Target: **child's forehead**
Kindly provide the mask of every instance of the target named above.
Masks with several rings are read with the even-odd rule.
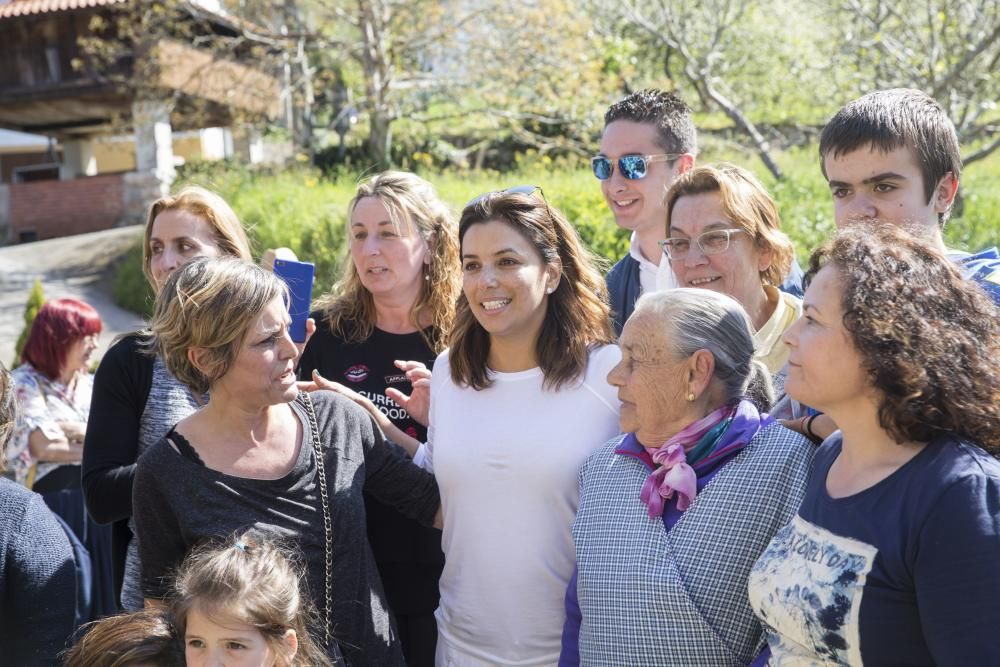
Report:
[[[189,629],[201,626],[214,626],[219,629],[231,632],[252,632],[257,630],[254,626],[241,619],[238,610],[224,606],[206,603],[199,601],[189,609],[187,616],[187,625]]]

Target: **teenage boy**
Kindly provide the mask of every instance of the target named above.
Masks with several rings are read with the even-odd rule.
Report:
[[[834,202],[835,222],[838,228],[853,222],[877,219],[907,227],[931,240],[959,265],[965,275],[979,284],[1000,304],[1000,255],[995,247],[973,254],[946,249],[942,231],[958,190],[961,162],[956,130],[943,108],[932,98],[917,89],[893,89],[869,93],[839,110],[822,131],[819,150],[822,170],[828,182]]]
[[[624,323],[632,313],[636,301],[642,293],[676,286],[668,260],[657,244],[664,236],[666,211],[663,202],[665,193],[676,178],[694,165],[697,148],[697,139],[690,108],[674,93],[650,89],[636,91],[612,105],[605,114],[605,125],[598,155],[592,159],[594,175],[601,181],[602,192],[618,226],[631,231],[629,253],[616,263],[606,277],[616,333],[620,334]]]

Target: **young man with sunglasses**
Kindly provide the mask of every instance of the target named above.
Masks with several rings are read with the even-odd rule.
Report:
[[[657,243],[664,238],[665,209],[663,203],[665,193],[676,178],[694,165],[697,149],[697,138],[689,107],[674,93],[650,89],[635,92],[612,105],[605,114],[605,126],[600,145],[600,152],[592,161],[595,176],[601,181],[602,192],[618,226],[632,231],[629,253],[615,264],[606,277],[616,333],[620,335],[623,325],[633,311],[635,302],[642,293],[676,286],[667,259]]]

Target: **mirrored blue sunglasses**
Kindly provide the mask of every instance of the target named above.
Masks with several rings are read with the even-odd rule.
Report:
[[[659,154],[643,155],[633,154],[621,156],[615,162],[606,156],[600,155],[591,158],[593,173],[597,179],[603,181],[611,178],[616,162],[621,173],[626,179],[635,180],[644,178],[648,172],[648,165],[655,162],[667,162],[678,159],[683,153],[677,154]]]

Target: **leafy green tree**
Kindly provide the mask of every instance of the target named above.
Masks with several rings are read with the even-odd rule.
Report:
[[[906,86],[922,90],[944,105],[957,128],[961,144],[970,152],[962,157],[966,165],[985,158],[1000,147],[1000,114],[996,105],[1000,95],[1000,0],[927,0],[918,4],[904,3],[887,0],[838,0],[827,4],[827,22],[833,34],[829,35],[831,71],[839,73],[845,101],[875,89]]]

